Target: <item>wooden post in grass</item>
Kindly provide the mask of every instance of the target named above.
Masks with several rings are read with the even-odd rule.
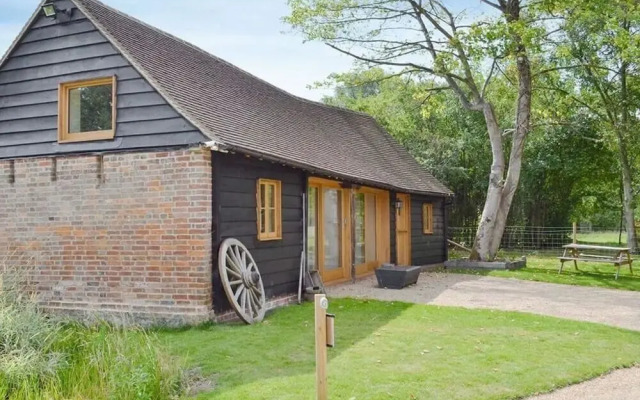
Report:
[[[573,243],[576,244],[577,242],[577,222],[573,222]]]
[[[327,385],[327,318],[328,300],[324,294],[315,294],[315,334],[316,356],[316,382],[317,400],[328,400]]]

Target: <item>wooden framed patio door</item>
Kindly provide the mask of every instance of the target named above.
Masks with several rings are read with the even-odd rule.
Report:
[[[352,220],[355,225],[353,230],[354,234],[354,248],[356,277],[362,276],[372,272],[379,267],[382,263],[390,261],[390,224],[389,193],[383,190],[368,188],[359,188],[354,194],[355,207],[351,207],[355,214]]]
[[[342,188],[336,183],[322,182],[322,184],[310,183],[308,192],[307,257],[308,267],[317,269],[325,283],[344,280],[350,277],[350,252],[348,247],[350,242],[349,197],[349,191]]]
[[[396,196],[400,206],[396,208],[396,240],[397,262],[398,265],[411,265],[411,209],[410,196],[407,194],[397,194]]]

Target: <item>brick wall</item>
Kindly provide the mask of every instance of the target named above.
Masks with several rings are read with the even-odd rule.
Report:
[[[0,249],[17,249],[21,259],[32,257],[35,265],[34,280],[41,302],[46,309],[67,313],[96,314],[103,318],[133,318],[138,322],[163,323],[192,323],[209,319],[212,304],[211,281],[211,209],[212,197],[211,152],[196,148],[187,150],[74,156],[9,160],[0,161]]]

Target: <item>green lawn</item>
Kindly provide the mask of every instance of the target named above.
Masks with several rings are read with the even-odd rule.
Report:
[[[331,300],[330,311],[336,314],[337,348],[330,349],[329,378],[330,398],[350,400],[403,399],[505,399],[519,398],[590,378],[611,370],[640,362],[640,333],[597,325],[526,314],[347,299]],[[199,399],[314,399],[313,309],[311,303],[282,309],[269,316],[264,323],[255,326],[233,325],[214,325],[179,331],[164,331],[157,333],[163,345],[214,381],[215,390],[200,395]]]
[[[640,291],[640,263],[634,270],[634,275],[630,275],[629,266],[622,266],[619,278],[615,281],[615,268],[612,264],[587,262],[578,262],[579,270],[575,270],[572,262],[565,262],[563,272],[559,274],[558,269],[560,265],[558,258],[560,253],[552,255],[527,255],[527,267],[519,270],[511,271],[486,271],[464,270],[452,270],[451,272],[471,274],[477,274],[526,280],[574,285],[601,287],[636,291]],[[515,258],[520,256],[508,255],[508,257]]]
[[[579,233],[577,235],[577,241],[580,243],[587,243],[603,245],[620,246],[626,246],[626,233],[623,232],[621,238],[618,231],[595,231],[591,232]]]

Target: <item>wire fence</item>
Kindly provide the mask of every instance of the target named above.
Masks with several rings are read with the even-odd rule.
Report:
[[[551,252],[561,251],[563,245],[573,242],[573,227],[506,226],[500,249],[522,253],[546,251]],[[615,246],[626,245],[626,234],[617,230],[587,226],[579,226],[577,232],[577,242],[583,244],[606,245]],[[478,227],[448,227],[448,239],[468,248],[472,247]]]

